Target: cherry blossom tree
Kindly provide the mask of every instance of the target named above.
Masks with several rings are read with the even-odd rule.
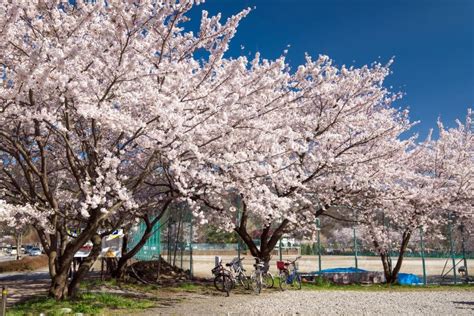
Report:
[[[389,72],[388,67],[377,64],[359,69],[333,66],[328,57],[320,56],[315,62],[308,56],[306,64],[284,76],[286,89],[278,88],[276,92],[265,91],[268,100],[268,105],[262,106],[256,117],[250,116],[246,119],[247,131],[230,145],[228,141],[220,156],[214,154],[211,166],[218,185],[207,184],[201,194],[197,194],[196,200],[202,199],[213,221],[228,229],[235,229],[254,256],[269,260],[271,252],[280,238],[285,233],[297,230],[310,234],[315,230],[314,220],[332,206],[350,202],[349,193],[358,191],[353,185],[356,176],[369,182],[373,169],[363,167],[367,164],[379,164],[388,156],[401,149],[397,141],[398,136],[411,126],[407,118],[407,112],[394,109],[389,104],[398,97],[385,89],[382,84]],[[262,232],[258,248],[247,231],[248,219],[261,224]],[[241,201],[240,221],[235,227],[236,207],[227,207],[222,199],[228,199],[230,193],[238,195]]]
[[[210,221],[224,229],[236,231],[254,255],[268,261],[271,251],[285,232],[297,230],[306,236],[314,232],[314,219],[336,207],[345,210],[358,205],[373,192],[385,197],[408,188],[403,183],[427,178],[422,172],[408,171],[399,167],[411,141],[399,141],[399,135],[411,128],[407,112],[391,107],[392,102],[399,97],[385,89],[382,82],[389,73],[389,65],[376,64],[359,68],[336,67],[326,55],[314,60],[307,55],[305,64],[292,71],[285,61],[285,52],[275,60],[265,60],[257,53],[253,59],[223,57],[241,19],[249,13],[248,8],[220,23],[221,15],[211,17],[203,11],[198,33],[185,30],[186,14],[198,1],[131,1],[101,2],[47,0],[49,1],[0,3],[0,59],[3,69],[0,101],[0,185],[3,211],[13,220],[30,221],[36,229],[49,259],[49,269],[52,280],[50,295],[58,299],[75,295],[80,281],[99,255],[101,238],[117,228],[129,229],[139,219],[146,224],[145,232],[135,247],[123,251],[117,274],[121,275],[128,260],[136,254],[150,236],[156,223],[173,204],[185,202],[192,208],[194,219],[202,223]],[[74,254],[91,239],[94,248],[69,283],[67,276]],[[262,231],[258,248],[247,230],[250,219],[260,225]],[[384,188],[383,176],[392,178],[390,191]],[[239,208],[240,222],[234,224]]]
[[[242,64],[244,60],[226,61],[222,58],[241,18],[248,14],[247,9],[220,24],[220,16],[210,17],[204,10],[199,33],[185,32],[181,26],[187,19],[184,14],[192,8],[194,1],[162,1],[99,2],[77,1],[74,5],[66,1],[51,1],[33,2],[3,2],[0,6],[0,59],[4,74],[0,94],[0,123],[1,185],[7,205],[28,207],[29,214],[40,220],[34,223],[49,259],[49,268],[52,280],[50,295],[58,299],[75,294],[80,278],[99,254],[101,236],[137,217],[146,218],[151,211],[165,211],[170,200],[187,193],[180,190],[173,166],[175,160],[185,160],[207,142],[204,136],[223,133],[217,119],[210,119],[216,111],[221,115],[233,98],[222,98],[232,92],[232,86],[219,90]],[[67,274],[76,251],[92,238],[94,246],[91,255],[69,285]],[[192,56],[196,51],[207,52],[207,58],[196,60]],[[79,232],[77,236],[70,235],[71,229]]]
[[[434,236],[439,235],[439,230],[449,219],[448,213],[455,209],[459,217],[472,218],[472,210],[474,191],[474,159],[473,150],[474,140],[470,126],[469,114],[465,124],[458,123],[458,127],[446,130],[439,121],[439,138],[435,140],[430,137],[424,142],[413,148],[408,148],[400,160],[391,165],[387,162],[381,177],[378,186],[372,186],[358,202],[355,206],[359,216],[360,223],[364,231],[363,236],[371,242],[381,258],[387,283],[395,283],[402,264],[405,252],[412,236],[420,229]],[[393,266],[391,256],[392,252],[396,253],[397,261]]]

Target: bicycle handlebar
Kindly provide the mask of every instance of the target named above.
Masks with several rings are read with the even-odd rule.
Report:
[[[299,256],[295,258],[296,259],[292,261],[287,259],[286,260],[286,261],[292,264],[293,264],[303,256]]]

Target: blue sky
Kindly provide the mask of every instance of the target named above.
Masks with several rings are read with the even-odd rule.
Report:
[[[204,9],[213,14],[220,12],[226,17],[248,7],[257,7],[241,23],[227,55],[252,54],[259,50],[265,58],[277,58],[289,43],[288,61],[294,70],[299,63],[304,63],[304,52],[312,55],[327,54],[338,64],[359,66],[377,61],[384,63],[395,55],[395,62],[391,69],[393,73],[386,82],[386,87],[393,86],[392,91],[401,91],[407,95],[395,105],[399,107],[410,107],[411,119],[423,121],[412,130],[424,138],[431,127],[435,127],[439,115],[448,126],[454,126],[454,118],[464,118],[468,107],[474,108],[474,1],[470,0],[308,0],[207,0],[204,4],[195,8],[191,16],[194,23],[200,16],[200,11]]]

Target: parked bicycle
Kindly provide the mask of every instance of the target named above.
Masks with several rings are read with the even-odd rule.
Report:
[[[272,288],[274,285],[274,280],[273,276],[269,271],[269,264],[258,258],[255,258],[256,262],[254,265],[255,269],[253,273],[250,278],[253,289],[258,294],[261,292],[262,288]]]
[[[237,282],[242,285],[246,290],[250,289],[250,281],[249,277],[246,276],[244,272],[247,271],[243,268],[242,261],[246,258],[240,258],[236,257],[229,263],[225,266],[229,266],[232,273],[231,274],[234,283],[234,287]]]
[[[251,280],[252,286],[256,294],[260,294],[263,286],[263,274],[264,264],[259,258],[255,258],[256,262],[254,265],[255,270],[251,276]]]
[[[230,292],[234,286],[233,281],[232,272],[229,270],[225,269],[223,265],[221,260],[216,267],[211,270],[211,271],[215,277],[214,280],[214,285],[217,290],[222,292],[226,292],[227,296],[229,296]]]
[[[242,285],[246,290],[250,289],[250,279],[244,274],[245,270],[242,265],[242,261],[246,258],[240,258],[236,257],[229,263],[224,264],[228,269],[224,268],[221,260],[218,265],[211,271],[215,275],[214,282],[215,288],[220,291],[229,293],[235,287],[237,283]]]
[[[301,289],[302,285],[301,277],[298,273],[298,269],[296,263],[302,256],[298,256],[295,260],[291,261],[290,260],[284,261],[277,261],[277,267],[279,271],[279,275],[280,285],[281,290],[285,290],[291,287]],[[292,267],[291,272],[290,267]]]

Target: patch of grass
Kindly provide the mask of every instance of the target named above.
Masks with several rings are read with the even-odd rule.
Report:
[[[111,311],[125,309],[128,311],[150,308],[155,306],[155,302],[145,299],[140,299],[128,297],[121,295],[105,293],[85,293],[73,300],[57,301],[50,298],[36,298],[17,305],[7,311],[7,315],[38,315],[41,313],[48,315],[64,315],[63,307],[70,309],[72,314],[77,313],[81,313],[90,315],[101,314]]]
[[[118,286],[118,282],[114,279],[108,280],[93,279],[91,280],[83,280],[80,285],[80,289],[85,290],[89,290],[103,286],[113,288]]]
[[[178,285],[178,288],[186,291],[193,292],[199,291],[203,289],[208,287],[205,285],[201,285],[190,283],[182,283]]]
[[[132,283],[128,283],[122,282],[124,283],[118,283],[114,286],[120,289],[127,290],[135,292],[139,292],[146,293],[155,294],[161,289],[160,286],[153,284],[146,284]]]

